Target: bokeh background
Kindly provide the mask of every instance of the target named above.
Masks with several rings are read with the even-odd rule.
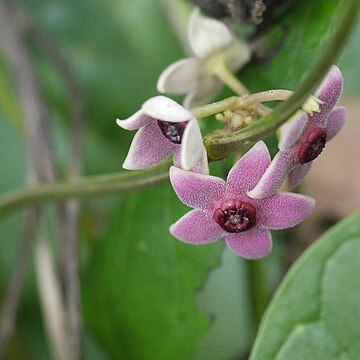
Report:
[[[209,247],[194,249],[179,243],[168,234],[168,226],[187,210],[178,203],[169,186],[165,185],[125,196],[112,195],[99,199],[83,201],[80,219],[80,253],[83,315],[84,319],[84,351],[86,359],[186,359],[238,359],[249,351],[254,337],[254,328],[249,301],[247,263],[232,254],[219,243]],[[70,66],[78,82],[85,111],[83,158],[83,174],[90,175],[120,171],[133,134],[116,127],[116,117],[125,118],[137,110],[146,99],[157,94],[156,81],[162,70],[170,63],[185,56],[184,39],[186,19],[190,7],[171,0],[111,0],[95,1],[17,0],[16,3],[61,52]],[[339,63],[345,78],[345,92],[341,102],[349,108],[349,119],[343,132],[327,146],[327,150],[316,163],[300,190],[318,200],[315,215],[294,231],[276,234],[274,253],[264,262],[269,280],[269,292],[273,291],[288,267],[324,230],[360,206],[360,149],[357,135],[360,131],[359,112],[360,80],[359,54],[360,30],[358,26]],[[0,159],[1,163],[0,194],[26,185],[26,162],[24,141],[23,120],[10,69],[4,56],[0,53]],[[72,100],[59,70],[44,49],[30,37],[28,45],[49,110],[49,121],[59,174],[63,180],[67,178],[72,121],[70,110]],[[51,359],[41,315],[33,261],[30,262],[19,310],[18,319],[6,359]],[[23,213],[18,210],[0,222],[0,304],[12,272],[20,244]],[[254,70],[245,71],[244,80],[250,88],[258,89],[270,85],[294,89],[302,76],[301,70],[293,70],[294,75],[281,77],[281,54],[279,69],[265,65],[260,76],[254,79]],[[56,254],[56,232],[53,225],[54,210],[48,205],[46,225],[50,241]],[[212,165],[213,172],[224,177],[232,161]],[[315,51],[312,47],[300,50],[285,47],[285,51]],[[225,90],[223,96],[231,93]]]

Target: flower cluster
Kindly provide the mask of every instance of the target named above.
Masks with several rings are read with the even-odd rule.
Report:
[[[195,209],[185,215],[170,227],[170,232],[178,239],[186,243],[205,244],[224,238],[229,248],[242,257],[249,259],[257,259],[270,254],[272,243],[270,231],[292,227],[303,221],[314,208],[314,200],[303,195],[278,191],[288,176],[290,186],[297,185],[305,176],[314,160],[319,156],[328,141],[337,134],[345,122],[346,112],[343,107],[335,107],[342,91],[343,79],[339,69],[334,65],[314,95],[293,118],[280,128],[279,151],[272,162],[266,144],[260,140],[235,164],[228,174],[227,181],[210,175],[206,151],[195,112],[186,108],[211,100],[219,91],[222,85],[216,74],[218,65],[225,66],[233,72],[237,70],[249,60],[250,54],[247,46],[241,41],[236,39],[224,24],[216,20],[204,18],[197,9],[191,18],[189,26],[189,41],[196,57],[179,61],[167,68],[161,75],[158,82],[158,89],[162,92],[186,93],[185,107],[164,96],[157,96],[147,100],[135,114],[124,120],[117,119],[117,124],[124,129],[137,131],[123,165],[124,169],[135,170],[155,166],[173,154],[174,165],[170,169],[170,181],[181,202]],[[236,110],[240,115],[242,108],[232,108],[228,111]]]
[[[309,170],[313,162],[320,154],[323,150],[327,141],[331,140],[341,129],[344,124],[346,116],[346,109],[343,107],[334,107],[341,95],[343,86],[343,78],[339,69],[334,65],[314,95],[320,100],[319,110],[311,114],[301,113],[288,122],[280,128],[281,134],[279,144],[279,151],[259,183],[250,193],[252,197],[257,198],[268,196],[276,192],[283,182],[286,176],[288,175],[290,186],[294,186],[300,183]]]

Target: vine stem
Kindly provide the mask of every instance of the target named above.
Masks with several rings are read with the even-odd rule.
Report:
[[[122,173],[96,176],[85,178],[80,178],[76,180],[62,183],[51,183],[26,189],[11,192],[4,196],[0,200],[0,217],[7,212],[21,206],[36,202],[58,201],[66,199],[75,198],[95,197],[109,194],[120,193],[127,193],[130,191],[157,184],[167,179],[168,175],[169,164],[167,163],[159,167],[159,172],[149,171],[141,171],[134,173]]]
[[[266,283],[266,279],[264,271],[264,265],[261,260],[253,260],[255,261],[248,260],[248,273],[249,289],[252,308],[254,324],[255,324],[255,330],[257,331],[268,302],[268,295]]]
[[[235,96],[216,102],[209,104],[196,107],[191,110],[194,116],[198,119],[204,118],[213,115],[223,112],[227,110],[233,110],[238,109],[245,108],[252,105],[256,105],[264,102],[277,101],[281,101],[289,99],[294,92],[289,90],[277,89],[275,90],[270,90],[252,94],[246,95],[239,97]]]

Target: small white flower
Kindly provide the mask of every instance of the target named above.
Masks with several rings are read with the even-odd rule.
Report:
[[[183,59],[172,64],[167,68],[163,72],[160,76],[157,85],[158,91],[163,93],[186,94],[183,105],[188,108],[204,104],[208,102],[218,95],[224,85],[215,74],[217,66],[225,66],[232,72],[236,72],[247,63],[250,59],[251,54],[249,46],[243,41],[234,37],[234,36],[227,26],[221,22],[201,15],[199,9],[195,9],[192,14],[188,26],[188,40],[194,56],[189,58]]]

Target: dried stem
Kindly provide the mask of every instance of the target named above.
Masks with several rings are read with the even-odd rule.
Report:
[[[35,206],[26,212],[24,225],[23,228],[23,240],[17,255],[13,273],[6,293],[1,313],[0,322],[0,360],[5,357],[6,346],[13,332],[15,324],[16,315],[24,283],[30,255],[33,238],[39,218],[39,209]]]
[[[54,181],[55,175],[47,121],[48,117],[47,108],[39,86],[35,71],[26,47],[23,42],[23,38],[18,21],[18,14],[15,10],[15,8],[4,0],[0,0],[0,38],[5,55],[13,71],[14,75],[15,83],[25,120],[25,132],[28,161],[28,181],[31,185]],[[55,358],[60,360],[70,358],[68,357],[59,357],[56,349],[61,348],[64,353],[70,354],[65,330],[62,336],[53,335],[52,330],[57,324],[51,324],[54,326],[48,326],[48,334],[50,338],[56,341],[56,345],[52,348]],[[61,307],[56,305],[62,302],[60,291],[56,302],[54,301],[53,306],[65,322],[66,316]],[[17,275],[20,279],[25,276],[26,267],[18,261],[18,265],[15,270],[15,274],[23,273],[23,275]],[[23,240],[23,246],[26,251],[23,255],[27,258],[29,255],[31,247],[26,244],[29,240],[27,233]],[[44,308],[43,310],[47,323],[52,320]],[[15,315],[17,306],[7,308]],[[32,223],[35,228],[40,222],[40,215],[38,221]],[[13,295],[19,297],[22,291],[18,290]],[[7,325],[13,328],[15,316],[11,319],[13,323]],[[13,298],[14,304],[18,304],[19,298]],[[3,346],[5,353],[8,344],[4,343]],[[8,313],[4,313],[4,318],[9,318]],[[56,286],[55,282],[52,286]]]
[[[65,296],[70,324],[70,328],[73,354],[74,359],[80,359],[82,356],[82,324],[79,270],[78,222],[80,211],[80,203],[77,201],[69,201],[61,206],[59,210],[61,222],[60,227],[60,235],[61,239],[59,243],[63,273]],[[84,104],[80,88],[74,72],[69,63],[53,40],[49,38],[28,18],[28,30],[31,38],[35,40],[37,46],[47,55],[51,58],[57,67],[68,90],[71,116],[70,157],[69,161],[68,176],[71,180],[82,175],[82,156],[84,127]]]
[[[65,312],[64,304],[62,301],[62,295],[60,291],[61,287],[58,281],[54,266],[50,249],[45,237],[44,230],[40,229],[38,240],[36,244],[36,271],[38,279],[38,287],[44,315],[44,319],[47,330],[50,343],[54,354],[54,358],[58,360],[69,360],[74,358],[69,346],[62,346],[69,342],[69,335],[67,331],[67,318],[64,316]]]

